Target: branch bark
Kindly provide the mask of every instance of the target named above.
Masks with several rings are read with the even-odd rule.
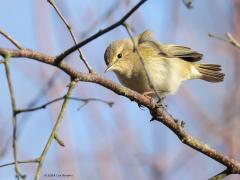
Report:
[[[65,99],[67,98],[66,95],[61,97],[60,97],[52,100],[39,106],[31,108],[23,109],[19,109],[15,110],[16,115],[17,114],[27,112],[38,111],[36,110],[44,109],[51,104]],[[83,102],[84,106],[85,105],[91,101],[95,101],[104,103],[108,105],[110,107],[112,107],[114,103],[114,102],[102,100],[103,99],[93,98],[80,98],[74,97],[70,97],[67,99],[78,101]]]
[[[148,0],[142,0],[134,6],[129,12],[118,21],[110,26],[106,28],[101,30],[95,34],[84,40],[72,47],[68,49],[59,55],[57,56],[56,60],[56,64],[57,64],[62,61],[65,57],[77,50],[79,48],[94,40],[95,39],[108,32],[123,24],[140,6]]]
[[[12,112],[12,141],[13,153],[15,169],[16,177],[18,180],[21,178],[25,178],[25,175],[22,175],[20,172],[20,171],[18,163],[18,148],[17,131],[17,119],[15,111],[16,111],[16,100],[14,91],[13,84],[10,72],[9,65],[9,60],[10,56],[8,53],[3,57],[5,58],[4,61],[5,71],[7,79],[8,86],[11,100]]]
[[[73,32],[71,24],[70,24],[62,14],[58,8],[54,0],[46,0],[48,1],[50,5],[52,5],[54,9],[67,28],[73,40],[75,45],[77,44],[77,40]],[[76,49],[78,50],[80,59],[81,59],[87,68],[89,72],[89,73],[93,73],[94,72],[92,68],[84,56],[84,55],[80,49],[81,48]]]
[[[123,86],[117,84],[98,74],[88,73],[82,73],[73,68],[61,60],[67,56],[78,49],[83,46],[104,34],[123,24],[146,0],[142,0],[132,8],[129,12],[118,21],[110,26],[102,30],[63,52],[57,56],[49,56],[39,52],[28,49],[23,49],[20,45],[13,41],[7,35],[7,37],[19,50],[0,48],[0,55],[4,57],[9,56],[13,58],[26,58],[35,60],[54,66],[59,69],[63,71],[72,79],[77,79],[78,81],[82,81],[94,83],[98,84],[122,96],[124,96],[137,103],[148,108],[152,116],[152,119],[162,123],[170,129],[181,141],[181,142],[194,149],[202,153],[220,163],[226,166],[227,171],[227,175],[232,174],[240,174],[240,163],[233,159],[223,154],[212,148],[203,142],[189,135],[185,132],[183,123],[180,123],[165,110],[164,107],[160,107],[150,99],[134,91]],[[66,107],[69,98],[65,98],[63,105],[51,134],[45,147],[40,157],[35,160],[30,160],[30,162],[37,162],[38,166],[36,174],[35,179],[39,179],[40,174],[43,162],[51,144],[54,139],[59,140],[57,137],[57,131],[59,127],[63,117]],[[71,84],[68,91],[67,97],[70,97],[71,92],[73,89],[75,84]],[[6,165],[15,164],[16,168],[18,163],[22,163],[15,158],[15,162]],[[221,176],[226,174],[224,171],[215,176]],[[13,111],[16,116],[16,106]],[[230,36],[228,38],[233,41]],[[60,140],[57,142],[61,144]]]
[[[64,114],[66,110],[68,103],[70,99],[68,98],[71,96],[73,89],[74,89],[77,82],[78,81],[73,80],[70,84],[68,90],[67,95],[66,93],[66,97],[63,102],[61,110],[56,121],[50,136],[47,143],[46,144],[43,151],[42,152],[39,158],[38,166],[37,169],[36,174],[34,179],[37,180],[40,178],[40,174],[42,169],[43,161],[44,161],[51,144],[52,144],[53,140],[56,139],[57,135],[57,132],[63,119]],[[57,141],[58,143],[60,142],[58,141]]]
[[[157,104],[156,104],[148,98],[132,90],[120,85],[113,82],[98,74],[92,74],[82,73],[77,71],[73,68],[66,64],[67,63],[62,62],[57,66],[55,62],[56,57],[52,56],[45,55],[41,53],[27,49],[19,50],[8,49],[0,48],[0,55],[4,55],[7,53],[11,54],[11,56],[16,58],[21,57],[32,59],[48,64],[55,66],[63,71],[67,74],[74,79],[78,79],[79,81],[90,82],[98,84],[122,96],[124,96],[135,102],[144,106],[148,108],[153,117],[153,119],[158,121],[162,123],[168,127],[171,131],[177,135],[181,142],[194,149],[202,153],[220,163],[226,166],[231,174],[240,174],[240,163],[233,159],[219,152],[213,148],[199,140],[187,134],[184,129],[182,125],[174,118],[162,107],[157,107]]]
[[[0,29],[0,34],[1,34],[7,39],[16,47],[19,49],[22,49],[22,46],[15,40],[7,33]]]

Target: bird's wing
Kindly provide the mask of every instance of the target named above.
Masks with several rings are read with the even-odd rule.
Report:
[[[165,51],[168,55],[180,58],[186,61],[193,62],[195,62],[201,60],[203,56],[202,54],[197,52],[198,51],[194,51],[190,48],[182,46],[176,45],[160,45],[163,47],[163,51]]]
[[[149,41],[145,41],[139,44],[139,46],[144,48],[145,46],[145,49],[148,48],[154,51],[153,55],[159,55],[171,58],[176,58],[176,57],[189,62],[195,62],[201,60],[203,56],[202,54],[192,50],[190,48],[182,46],[169,44],[161,44],[155,41],[147,40]]]

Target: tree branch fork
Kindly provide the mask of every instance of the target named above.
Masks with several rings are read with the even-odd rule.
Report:
[[[29,49],[24,48],[8,35],[4,32],[0,30],[0,34],[4,35],[9,41],[16,46],[18,50],[4,48],[0,48],[0,55],[4,57],[4,58],[9,57],[16,59],[17,58],[25,58],[34,60],[54,66],[59,69],[63,71],[73,80],[89,82],[98,84],[116,93],[116,94],[124,96],[137,103],[148,108],[152,116],[152,120],[158,121],[162,123],[170,129],[181,141],[181,142],[194,149],[202,153],[227,167],[223,171],[211,178],[211,180],[220,179],[228,175],[233,174],[240,174],[240,163],[233,159],[219,152],[213,148],[201,141],[189,135],[185,132],[183,123],[179,122],[168,113],[164,107],[160,106],[160,107],[150,99],[132,90],[111,81],[99,74],[94,73],[90,66],[82,55],[79,48],[102,35],[121,25],[124,25],[125,21],[147,0],[141,0],[127,13],[120,20],[108,27],[99,31],[99,32],[80,42],[76,44],[76,41],[72,31],[70,30],[70,32],[75,43],[75,45],[65,51],[57,56],[51,56]],[[35,179],[39,179],[41,169],[44,158],[50,145],[54,137],[57,141],[57,130],[60,123],[56,123],[54,131],[52,132],[51,137],[45,147],[42,155],[38,158],[33,160],[23,161],[19,161],[15,160],[15,162],[2,165],[0,167],[2,167],[15,164],[17,166],[18,163],[38,163],[38,167]],[[80,56],[84,63],[87,67],[90,73],[83,73],[79,72],[63,61],[66,56],[79,49]],[[61,14],[53,0],[47,1],[53,6],[58,14],[64,22],[68,28],[71,29],[68,22],[64,18]],[[229,41],[235,46],[239,45],[233,38],[229,36]],[[71,98],[63,98],[64,102],[62,107],[64,110],[66,109],[64,105]],[[64,113],[61,109],[58,120],[60,122],[62,119]],[[43,107],[38,107],[33,110],[42,108]],[[75,87],[73,85],[73,88],[69,88],[69,91]],[[55,99],[51,103],[56,101],[59,99]],[[5,63],[3,60],[0,64]]]
[[[191,136],[186,133],[183,126],[174,118],[166,111],[164,107],[158,107],[156,103],[155,103],[150,99],[132,90],[111,81],[99,74],[93,73],[83,73],[79,72],[63,61],[59,64],[56,64],[55,62],[57,58],[56,56],[49,56],[39,52],[28,49],[21,49],[17,50],[13,49],[0,48],[0,55],[4,57],[9,55],[13,58],[24,58],[36,60],[40,62],[55,66],[63,71],[73,79],[77,79],[80,81],[95,83],[105,87],[119,95],[124,96],[135,102],[144,106],[149,110],[153,117],[153,119],[158,121],[162,123],[168,127],[171,131],[175,133],[180,140],[185,144],[200,152],[222,164],[225,165],[228,170],[231,174],[240,174],[240,163],[229,157],[217,151],[206,144],[195,138]]]

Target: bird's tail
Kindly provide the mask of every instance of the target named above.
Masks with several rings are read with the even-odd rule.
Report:
[[[222,82],[224,79],[225,74],[221,72],[222,68],[221,70],[221,65],[213,64],[195,64],[195,67],[199,72],[201,74],[200,79],[202,79],[206,81],[215,83],[218,82]]]

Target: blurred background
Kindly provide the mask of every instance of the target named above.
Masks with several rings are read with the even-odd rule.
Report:
[[[148,110],[139,108],[137,104],[98,85],[90,83],[80,82],[74,90],[74,96],[81,98],[98,98],[115,103],[112,107],[100,102],[90,102],[85,106],[81,108],[82,102],[71,101],[68,107],[58,135],[65,142],[65,147],[60,147],[55,141],[51,146],[44,162],[40,179],[47,179],[43,174],[65,174],[73,176],[63,179],[94,179],[98,180],[147,179],[162,179],[175,180],[179,179],[200,180],[209,178],[226,168],[222,165],[194,150],[182,144],[176,136],[167,128],[159,122],[150,122],[151,117]],[[208,32],[223,37],[225,32],[230,32],[236,39],[240,40],[240,1],[214,0],[193,0],[193,9],[188,9],[181,0],[149,0],[134,13],[127,21],[133,29],[135,35],[147,29],[153,29],[158,40],[164,43],[172,43],[187,46],[204,54],[203,62],[221,64],[226,77],[224,83],[212,84],[198,80],[186,82],[175,96],[166,97],[167,110],[175,117],[186,122],[185,128],[188,133],[202,140],[219,151],[239,160],[240,143],[239,98],[240,63],[239,58],[240,50],[227,43],[208,37]],[[53,9],[46,0],[24,0],[20,1],[10,0],[1,1],[0,10],[0,28],[12,35],[17,41],[25,47],[51,55],[56,55],[72,46],[73,42],[68,31]],[[67,90],[66,86],[69,82],[69,77],[54,67],[24,58],[10,60],[10,68],[13,80],[17,103],[17,108],[26,108],[35,107],[65,94]],[[79,41],[119,20],[139,0],[88,0],[84,1],[76,0],[70,0],[66,1],[56,0],[57,5],[63,14],[70,23]],[[18,156],[19,160],[27,160],[39,157],[45,145],[50,134],[61,107],[62,100],[38,111],[19,114],[17,118],[19,146]],[[12,140],[11,103],[3,64],[0,65],[0,165],[13,161],[12,148]],[[129,36],[123,27],[119,27],[91,42],[82,48],[83,53],[96,72],[114,81],[119,82],[113,73],[104,74],[105,66],[103,56],[105,49],[111,41]],[[67,63],[82,72],[88,72],[76,52],[66,58]],[[14,165],[0,168],[0,178],[7,180],[15,179]],[[20,164],[21,171],[27,175],[27,179],[33,179],[38,164]],[[0,35],[0,47],[15,48],[4,38]],[[225,179],[239,179],[239,175],[231,175]]]

